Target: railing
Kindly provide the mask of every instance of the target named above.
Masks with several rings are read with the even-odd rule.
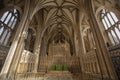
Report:
[[[94,50],[92,50],[88,52],[83,55],[83,61],[84,71],[89,73],[90,71],[91,74],[100,73],[100,70],[97,58],[96,53],[96,51]]]
[[[54,75],[52,76],[55,78],[55,76],[56,74],[59,78],[66,77],[65,75],[69,75],[68,78],[69,79],[65,79],[66,80],[72,80],[71,77],[72,77],[72,73],[80,73],[80,69],[79,58],[74,56],[64,57],[63,55],[62,59],[66,58],[65,59],[65,63],[66,61],[65,65],[69,67],[69,70],[63,71],[54,71],[50,70],[50,68],[53,63],[51,62],[52,60],[50,59],[53,59],[53,57],[49,56],[47,56],[42,59],[44,61],[39,62],[39,65],[41,62],[42,66],[41,64],[38,69],[41,69],[37,71],[39,72],[34,72],[34,70],[30,72],[31,71],[26,70],[31,68],[33,67],[28,67],[27,65],[29,61],[28,55],[26,54],[32,55],[30,56],[34,57],[34,54],[32,54],[27,51],[28,52],[24,51],[25,54],[22,55],[22,60],[20,61],[19,68],[19,69],[15,76],[15,80],[54,80],[53,79],[48,79],[49,74],[50,75]],[[55,61],[57,59],[55,58],[60,59],[62,58],[58,56],[56,57],[54,57]],[[62,74],[60,75],[63,75],[59,77],[58,75]],[[20,66],[22,66],[22,64],[25,66],[21,67]],[[74,77],[76,78],[76,77],[78,78],[78,76]],[[64,79],[61,79],[60,80],[62,80],[64,80]],[[60,79],[56,78],[58,79],[57,80],[58,80],[59,80]],[[79,79],[75,79],[78,80],[79,80]],[[49,78],[51,78],[50,76]],[[31,63],[31,60],[30,61]]]
[[[72,78],[72,74],[70,72],[66,71],[52,71],[48,73],[27,73],[17,74],[15,78],[15,80],[65,80],[63,79],[67,80],[74,80]],[[66,78],[67,78],[68,79],[66,79]]]
[[[20,74],[17,73],[15,77],[15,80],[44,80],[44,73],[18,73]]]
[[[39,65],[38,68],[38,72],[43,72],[41,71],[46,72],[47,72],[51,70],[51,66],[54,65],[63,65],[67,66],[70,71],[76,73],[80,72],[80,62],[78,61],[80,61],[79,57],[73,56],[46,56],[44,57],[45,56],[41,57],[41,59],[38,65]]]
[[[69,70],[71,71],[71,73],[67,73],[67,72],[61,71],[60,72],[59,71],[58,72],[56,71],[54,72],[53,70],[51,73],[49,69],[47,69],[49,67],[49,65],[51,65],[52,63],[51,63],[51,60],[53,57],[50,56],[48,57],[47,55],[46,58],[44,58],[46,60],[44,61],[45,63],[42,63],[48,67],[46,67],[46,71],[43,71],[43,72],[37,72],[36,73],[34,71],[32,71],[31,72],[28,70],[27,69],[30,69],[35,67],[31,67],[26,65],[26,64],[29,64],[29,63],[34,63],[34,60],[35,60],[35,55],[29,52],[29,51],[26,51],[25,49],[24,54],[22,55],[22,59],[20,63],[20,65],[21,63],[24,64],[24,66],[26,66],[27,68],[25,68],[23,67],[23,68],[19,68],[20,70],[21,71],[21,69],[24,69],[25,71],[22,72],[16,73],[15,80],[56,80],[57,79],[59,80],[59,78],[61,78],[63,76],[64,77],[64,76],[66,77],[65,75],[70,75],[68,76],[68,79],[65,79],[65,80],[74,80],[73,78],[70,78],[73,77],[73,74],[78,71],[79,74],[78,74],[78,76],[75,76],[80,79],[75,79],[75,80],[112,80],[112,79],[109,79],[109,77],[105,76],[106,75],[100,74],[99,67],[98,64],[95,50],[93,50],[87,53],[85,55],[83,55],[83,61],[84,61],[84,64],[87,64],[87,66],[86,65],[84,65],[84,68],[85,68],[85,72],[81,73],[78,71],[79,68],[76,67],[76,66],[79,66],[80,67],[80,65],[78,65],[78,62],[79,62],[79,58],[74,56],[73,57],[71,56],[71,57],[62,57],[63,60],[65,58],[65,61],[68,62],[65,64],[69,66]],[[116,51],[114,52],[112,51],[112,53],[111,54],[113,54],[113,53],[117,54],[118,57],[118,54],[119,54],[120,50],[119,50],[117,52]],[[60,74],[65,74],[61,76],[58,76],[58,75],[60,75]],[[54,77],[54,79],[52,79],[50,76]],[[56,74],[58,76],[56,79]],[[57,57],[54,58],[55,60],[56,58],[58,59]],[[85,67],[87,67],[88,69],[86,69]],[[60,80],[64,80],[64,79],[60,79]],[[74,70],[74,71],[71,71],[71,70]],[[34,66],[34,64],[32,64]],[[114,56],[115,57],[115,55]],[[28,57],[28,56],[30,56]],[[60,58],[61,59],[61,57]],[[71,70],[70,69],[71,68]],[[81,76],[79,77],[79,76]],[[76,78],[74,77],[74,78]],[[112,55],[113,56],[113,55]],[[50,61],[50,62],[49,61]],[[51,63],[51,64],[50,63]],[[49,64],[49,65],[48,65]],[[41,69],[41,68],[40,68]]]
[[[74,75],[67,71],[50,71],[52,72],[44,73],[33,73],[35,72],[31,73],[23,73],[19,74],[21,73],[17,74],[16,75],[15,80],[113,80],[111,79],[110,79],[106,76],[103,75],[102,77],[100,74],[96,74],[86,73],[80,74],[83,75],[79,77],[79,74],[78,76],[74,76]]]
[[[34,70],[35,56],[36,55],[26,50],[24,50],[22,54],[21,59],[19,64],[17,73],[19,73],[32,72]]]
[[[100,72],[100,68],[98,63],[98,59],[96,53],[96,51],[94,50],[92,50],[88,52],[83,55],[83,60],[84,72],[82,74],[83,80],[113,80],[111,79],[106,75],[101,74]],[[117,50],[116,49],[116,48],[113,49],[113,48],[109,51],[111,51],[111,57],[114,58],[120,54],[120,50]],[[112,51],[114,50],[115,49],[115,51]],[[118,49],[118,46],[117,48]],[[119,59],[120,61],[120,58]],[[119,66],[120,68],[120,65]]]

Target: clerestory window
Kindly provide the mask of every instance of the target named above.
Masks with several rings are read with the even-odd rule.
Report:
[[[15,30],[16,25],[18,21],[19,15],[18,11],[15,9],[8,11],[3,14],[0,18],[0,44],[6,46],[8,45],[9,40],[12,36],[12,35]]]
[[[107,33],[112,44],[112,46],[114,46],[120,44],[120,22],[114,13],[105,9],[103,9],[102,12],[101,17],[102,15],[102,21],[104,25],[105,29],[105,30]]]

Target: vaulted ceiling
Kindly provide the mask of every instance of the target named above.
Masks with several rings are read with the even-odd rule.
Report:
[[[68,43],[71,39],[73,35],[73,25],[77,23],[78,21],[78,17],[79,11],[77,7],[79,2],[76,0],[48,0],[50,1],[46,0],[43,0],[43,3],[42,3],[44,7],[40,10],[42,10],[43,18],[44,27],[48,27],[46,28],[46,32],[45,35],[47,36],[47,40],[51,41],[50,42],[54,40],[56,42],[61,42],[68,41]]]
[[[35,10],[37,10],[36,13],[40,11],[42,14],[42,19],[43,25],[41,26],[45,27],[43,29],[44,32],[43,41],[45,41],[46,44],[49,45],[49,43],[55,42],[56,43],[62,43],[67,42],[69,43],[71,48],[71,52],[73,52],[74,46],[74,28],[77,23],[78,25],[79,20],[79,16],[80,10],[79,12],[78,6],[80,6],[79,2],[77,1],[79,0],[40,0],[42,1],[36,4],[39,5]],[[41,10],[40,8],[40,3],[42,6]]]
[[[45,42],[49,44],[49,43],[53,42],[53,41],[57,43],[58,42],[65,42],[65,41],[69,42],[72,47],[74,43],[74,35],[76,26],[78,27],[82,27],[77,25],[78,23],[79,25],[81,17],[80,16],[81,12],[83,12],[87,5],[85,3],[89,2],[87,1],[89,0],[30,0],[30,5],[31,5],[29,14],[31,14],[30,17],[33,16],[35,16],[29,19],[31,20],[32,18],[31,25],[38,25],[39,21],[34,17],[37,16],[37,18],[42,18],[42,25],[38,27],[43,27],[42,30],[44,32],[43,34],[43,38]],[[23,9],[22,10],[20,10],[24,12],[25,0],[0,0],[1,1],[5,1],[2,3],[7,4],[14,4],[14,5],[19,7]],[[91,0],[95,5],[96,3],[95,9],[102,5],[107,5],[114,2],[114,0]],[[41,14],[42,12],[42,17],[38,16],[40,12]],[[84,24],[85,26],[87,22],[86,16],[85,19],[86,23]]]
[[[43,18],[43,25],[41,26],[45,27],[43,31],[45,31],[45,36],[46,36],[48,41],[65,41],[63,40],[69,41],[71,40],[74,34],[74,28],[77,23],[79,23],[79,15],[82,10],[81,9],[85,8],[85,4],[83,3],[87,3],[88,0],[30,0],[31,4],[31,10],[33,13],[34,16],[37,13],[41,10]],[[15,4],[13,5],[18,6],[22,8],[23,10],[24,8],[24,6],[25,0],[0,0],[0,1],[4,3],[4,5],[7,4]],[[101,5],[99,4],[105,4],[106,2],[107,1],[110,3],[114,3],[111,1],[115,1],[113,0],[94,0],[95,4]],[[33,23],[34,21],[36,25],[36,23],[34,20]]]

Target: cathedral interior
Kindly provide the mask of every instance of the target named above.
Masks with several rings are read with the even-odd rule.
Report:
[[[0,80],[120,80],[120,0],[0,0]]]

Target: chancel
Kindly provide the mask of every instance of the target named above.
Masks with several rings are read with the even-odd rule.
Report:
[[[120,0],[0,0],[0,80],[120,80]]]

